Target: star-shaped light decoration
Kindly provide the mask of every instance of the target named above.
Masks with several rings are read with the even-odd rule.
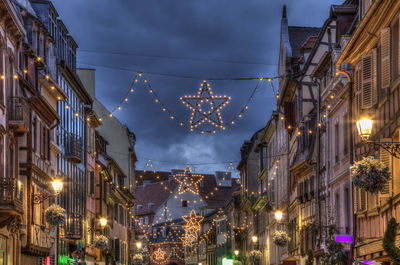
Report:
[[[154,252],[154,259],[157,261],[161,261],[165,259],[166,252],[163,249],[159,248]]]
[[[205,122],[207,122],[213,126],[225,130],[224,122],[223,122],[220,111],[227,104],[228,104],[231,98],[225,95],[224,96],[218,95],[213,95],[213,93],[210,86],[207,82],[207,80],[204,80],[200,87],[197,95],[185,95],[184,97],[180,97],[180,99],[184,105],[185,105],[192,111],[190,119],[190,130],[192,131],[197,128]],[[208,106],[204,110],[203,104]]]
[[[198,216],[194,210],[191,210],[190,215],[188,216],[184,216],[182,217],[185,222],[184,228],[185,232],[184,243],[185,246],[191,246],[195,240],[196,241],[198,238],[198,233],[200,232],[201,226],[201,222],[203,221],[204,217],[200,216]]]
[[[174,175],[174,179],[179,183],[178,191],[179,195],[190,191],[194,194],[199,194],[199,185],[202,180],[203,180],[204,176],[200,174],[194,174],[190,173],[190,169],[188,166],[185,171],[182,173],[178,173]]]

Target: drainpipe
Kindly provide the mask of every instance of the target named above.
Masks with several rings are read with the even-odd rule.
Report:
[[[348,128],[350,137],[349,142],[350,165],[354,165],[354,149],[353,144],[354,146],[353,131],[354,122],[353,115],[353,90],[352,92],[353,86],[353,81],[351,77],[350,73],[340,69],[342,68],[339,65],[339,69],[336,70],[336,75],[343,74],[347,78],[349,85],[349,90],[348,113],[348,124],[349,124]],[[352,203],[351,207],[353,214],[353,220],[352,229],[353,239],[351,245],[351,249],[350,256],[352,263],[355,258],[355,249],[356,239],[357,235],[356,230],[357,217],[353,208],[354,208],[355,197],[354,190],[354,185],[351,179],[351,187]]]

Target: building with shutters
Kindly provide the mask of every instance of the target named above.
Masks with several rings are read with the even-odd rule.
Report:
[[[67,99],[67,95],[57,82],[56,55],[56,47],[55,43],[56,31],[47,31],[52,24],[43,24],[39,18],[36,4],[29,2],[17,2],[16,6],[21,14],[28,37],[21,55],[22,63],[20,70],[21,74],[19,81],[21,90],[20,96],[13,99],[15,106],[19,106],[23,115],[27,117],[27,132],[21,137],[20,158],[20,171],[27,191],[26,202],[26,215],[24,219],[25,233],[21,236],[22,242],[22,254],[21,259],[22,263],[54,262],[56,232],[45,220],[45,209],[56,201],[53,196],[46,199],[53,191],[50,183],[55,179],[59,179],[57,155],[62,151],[57,141],[58,129],[61,119],[58,113],[58,102]],[[57,16],[57,11],[49,4],[45,6],[48,13]]]
[[[87,203],[88,207],[86,221],[88,240],[92,240],[93,236],[102,234],[109,238],[111,251],[108,256],[101,255],[98,250],[89,248],[97,262],[115,262],[119,265],[125,265],[130,263],[135,248],[134,219],[134,208],[135,164],[137,160],[134,148],[136,140],[135,134],[114,117],[109,116],[109,111],[96,99],[95,88],[95,69],[78,69],[77,72],[89,94],[94,100],[92,109],[87,109],[88,159],[88,173],[87,190],[88,196]],[[106,227],[100,227],[100,218],[108,219]]]
[[[349,80],[352,84],[352,107],[351,120],[356,121],[365,115],[375,120],[371,141],[392,141],[399,142],[398,117],[400,98],[399,86],[400,70],[400,48],[399,44],[400,28],[399,24],[400,2],[395,0],[383,1],[376,1],[362,0],[359,4],[359,15],[360,21],[336,63],[337,69],[349,73]],[[382,238],[388,221],[391,217],[400,218],[400,204],[398,199],[400,191],[399,179],[400,160],[392,156],[385,150],[363,143],[353,122],[351,128],[354,139],[355,162],[366,156],[372,156],[379,159],[389,167],[393,178],[388,182],[387,187],[384,191],[377,194],[371,194],[357,188],[353,188],[354,206],[354,224],[356,245],[354,251],[354,257],[360,261],[367,260],[389,264],[390,259],[382,249]],[[352,71],[347,71],[346,65],[350,64]]]
[[[342,44],[342,36],[349,34],[348,29],[352,27],[357,15],[357,2],[349,0],[340,5],[331,5],[329,16],[321,28],[293,27],[288,25],[285,6],[283,13],[281,25],[281,44],[279,66],[280,86],[278,104],[278,111],[285,123],[288,134],[288,156],[287,160],[288,174],[288,188],[287,209],[283,209],[283,222],[277,225],[290,234],[291,240],[287,248],[282,249],[284,253],[279,256],[284,264],[305,263],[308,248],[313,250],[318,264],[325,253],[325,241],[327,237],[328,219],[328,213],[327,209],[344,201],[343,197],[349,198],[350,193],[349,187],[350,183],[348,166],[350,165],[349,152],[349,146],[345,140],[345,134],[350,135],[347,124],[343,125],[343,116],[346,112],[345,97],[340,97],[334,102],[321,101],[332,95],[332,90],[339,90],[342,94],[344,85],[340,83],[340,78],[335,79],[335,69],[332,62],[340,49]],[[332,204],[330,185],[336,184],[332,180],[340,175],[335,181],[340,183],[331,189],[338,195]],[[332,115],[337,122],[334,127],[324,122],[332,122]],[[346,179],[347,187],[347,197],[344,194],[346,190],[346,184],[341,183],[341,179]],[[335,149],[330,147],[333,141],[339,147]],[[331,176],[331,166],[335,172],[335,176]],[[331,222],[337,226],[341,223]],[[340,135],[334,133],[339,132],[340,125]],[[332,159],[330,154],[334,152]],[[338,231],[343,228],[337,227]]]
[[[20,62],[20,57],[23,49],[23,45],[26,32],[18,11],[11,1],[2,0],[0,3],[0,8],[2,16],[2,22],[0,26],[0,74],[2,78],[0,80],[0,185],[0,265],[17,265],[21,264],[21,236],[26,232],[20,227],[26,223],[26,214],[25,216],[27,189],[25,177],[19,175],[19,149],[25,145],[20,138],[24,138],[29,128],[29,119],[26,112],[14,112],[20,109],[24,103],[19,101],[21,94],[20,82],[18,82],[21,73]]]
[[[252,208],[253,204],[256,202],[259,195],[259,180],[258,176],[260,171],[259,169],[260,155],[258,151],[261,143],[264,129],[264,127],[253,134],[250,140],[245,140],[240,149],[241,159],[237,167],[240,173],[240,205],[236,214],[237,221],[236,219],[237,226],[234,230],[236,238],[241,240],[235,240],[235,249],[239,251],[239,256],[240,260],[245,261],[249,260],[249,252],[257,247],[252,241],[252,236],[257,236],[256,215]],[[265,252],[263,257],[265,259]]]

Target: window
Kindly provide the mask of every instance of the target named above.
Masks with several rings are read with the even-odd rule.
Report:
[[[90,171],[89,174],[89,192],[93,197],[95,194],[95,188],[96,184],[95,182],[94,171]]]
[[[348,122],[347,118],[348,116],[346,113],[343,118],[343,155],[347,155],[348,153]]]
[[[336,228],[340,228],[340,197],[339,193],[336,193],[335,196],[335,213],[336,221],[335,219],[336,223]]]
[[[176,247],[171,247],[171,253],[170,258],[174,260],[178,259],[177,258],[177,256],[176,253],[177,255],[176,248]]]
[[[335,123],[334,128],[334,148],[335,150],[334,149],[335,155],[335,163],[338,163],[339,161],[339,123],[337,123],[339,122]]]
[[[143,224],[143,217],[139,218],[139,225],[142,226]]]
[[[153,239],[157,238],[157,228],[153,228],[152,233]]]
[[[149,217],[146,216],[144,220],[144,223],[147,227],[149,223]]]
[[[182,207],[186,208],[187,206],[188,208],[188,201],[187,200],[183,200],[182,203]]]
[[[349,188],[345,188],[344,191],[344,200],[345,222],[345,232],[346,234],[350,232],[349,225],[351,212],[350,214],[350,197]]]
[[[137,206],[137,211],[140,211],[143,207],[143,205],[139,204]]]
[[[115,204],[114,207],[114,220],[117,221],[118,221],[118,204]]]

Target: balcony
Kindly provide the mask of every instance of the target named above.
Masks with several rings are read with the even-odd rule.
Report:
[[[29,121],[30,120],[29,115],[30,115],[29,110],[29,106],[25,99],[24,99],[20,97],[10,97],[8,100],[8,109],[7,107],[8,115],[8,121],[10,129],[17,133],[18,134],[23,134],[29,131]]]
[[[9,217],[21,215],[23,214],[23,207],[22,196],[23,198],[22,188],[20,183],[17,179],[13,178],[5,178],[1,177],[0,180],[0,220],[1,222],[9,218]]]
[[[73,213],[69,213],[66,220],[65,227],[65,237],[69,239],[74,239],[79,240],[82,238],[83,226],[83,219],[81,215],[79,214]]]
[[[72,133],[67,133],[65,137],[64,145],[65,151],[65,157],[71,161],[73,163],[78,164],[82,162],[82,138],[79,136]]]

